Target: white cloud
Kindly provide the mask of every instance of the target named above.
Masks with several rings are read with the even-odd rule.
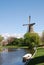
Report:
[[[6,39],[11,36],[12,37],[20,38],[23,37],[23,34],[10,34],[6,33],[4,34],[0,34]]]
[[[12,37],[20,38],[24,36],[24,34],[18,34],[14,33],[16,34],[12,34],[4,33],[6,34],[1,34],[4,38],[5,39],[6,39],[11,36]],[[39,35],[40,36],[43,34],[41,32],[37,32]]]
[[[42,36],[42,32],[36,32],[40,35],[38,36]]]

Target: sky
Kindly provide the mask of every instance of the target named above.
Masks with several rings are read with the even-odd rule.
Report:
[[[23,26],[23,24],[28,24],[29,22],[29,16],[31,16],[31,20],[30,23],[36,23],[34,26],[34,31],[37,32],[42,32],[44,29],[44,0],[0,0],[0,34],[21,34],[21,35],[26,33],[27,31],[27,26]]]

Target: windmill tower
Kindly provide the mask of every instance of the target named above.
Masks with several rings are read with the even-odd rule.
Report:
[[[35,23],[31,23],[30,25],[30,22],[31,16],[29,16],[29,24],[23,24],[23,26],[28,26],[28,32],[33,33],[35,31],[33,29],[33,25],[35,25]]]

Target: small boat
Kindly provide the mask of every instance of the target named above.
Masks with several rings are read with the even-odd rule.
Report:
[[[23,57],[23,62],[25,62],[32,58],[32,54],[25,54]]]

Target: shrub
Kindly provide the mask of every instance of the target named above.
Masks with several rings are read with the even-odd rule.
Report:
[[[35,47],[35,46],[39,45],[40,41],[40,38],[38,34],[36,33],[26,33],[24,36],[24,40],[25,44],[29,46],[31,48]]]

